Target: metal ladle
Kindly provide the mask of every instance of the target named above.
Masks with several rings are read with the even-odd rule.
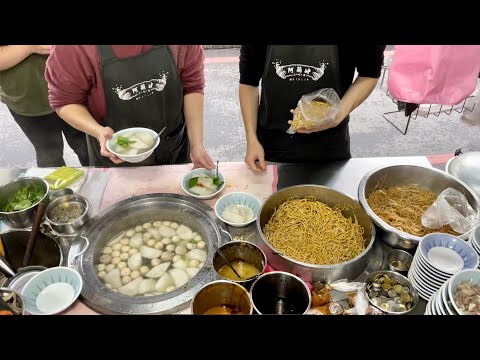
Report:
[[[239,279],[243,279],[242,278],[234,268],[230,261],[227,258],[223,253],[214,242],[213,245],[215,249],[225,262],[232,270]]]

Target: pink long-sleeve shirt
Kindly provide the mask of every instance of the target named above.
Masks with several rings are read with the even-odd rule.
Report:
[[[94,118],[100,122],[106,115],[106,105],[100,67],[101,61],[96,45],[54,45],[46,64],[45,77],[48,83],[48,93],[50,104],[57,113],[64,106],[70,104],[81,104],[86,106]],[[183,85],[184,94],[203,93],[204,89],[204,53],[201,45],[169,45]],[[113,51],[118,58],[125,58],[139,55],[151,49],[154,45],[113,45]]]

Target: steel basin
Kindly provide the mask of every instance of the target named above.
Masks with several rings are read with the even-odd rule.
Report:
[[[328,282],[346,278],[351,280],[355,279],[364,272],[369,263],[375,238],[375,229],[370,219],[367,214],[357,201],[342,193],[327,187],[316,185],[299,185],[285,188],[271,195],[264,203],[261,208],[256,222],[257,230],[260,236],[257,239],[257,245],[263,250],[267,257],[269,263],[275,270],[289,272],[299,277],[304,281],[313,282],[319,281]],[[274,212],[275,208],[290,198],[297,197],[302,198],[312,196],[331,207],[340,204],[346,204],[349,208],[342,211],[343,216],[350,218],[356,217],[359,223],[364,229],[365,249],[360,255],[353,259],[342,263],[330,265],[320,265],[304,263],[279,253],[268,241],[263,232],[263,227],[268,223]]]
[[[226,230],[224,225],[217,220],[211,208],[200,201],[187,196],[171,194],[149,194],[134,197],[124,200],[104,210],[86,224],[80,233],[75,237],[70,250],[68,263],[79,272],[83,280],[82,298],[90,307],[104,314],[173,314],[188,307],[195,293],[204,285],[214,280],[214,271],[211,265],[214,252],[213,243],[220,247],[226,239],[222,234],[221,229]],[[106,243],[119,233],[130,228],[135,225],[159,219],[173,221],[187,225],[200,234],[207,244],[207,259],[204,266],[197,275],[182,287],[171,292],[159,295],[146,297],[142,296],[130,297],[111,291],[97,278],[96,267],[100,254]],[[89,244],[86,250],[76,259],[76,255],[85,248],[85,237]]]
[[[474,210],[478,213],[480,201],[478,197],[472,189],[464,183],[443,171],[432,168],[410,165],[393,165],[379,168],[371,171],[364,176],[359,184],[358,193],[358,197],[361,204],[372,220],[377,227],[377,232],[379,237],[391,246],[408,250],[416,247],[422,238],[399,230],[391,226],[378,217],[370,208],[366,200],[370,193],[376,190],[378,185],[382,183],[382,188],[386,187],[397,186],[416,185],[420,187],[425,188],[437,194],[450,187],[455,189],[463,193]],[[461,239],[468,239],[470,232],[460,235]]]

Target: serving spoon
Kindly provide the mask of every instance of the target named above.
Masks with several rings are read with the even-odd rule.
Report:
[[[164,131],[166,130],[166,126],[157,134],[157,138],[159,138]],[[158,139],[155,139],[155,143],[156,141]]]
[[[230,261],[227,258],[224,254],[218,247],[214,242],[213,245],[214,247],[218,253],[222,258],[225,262],[232,270],[239,279],[242,280],[242,278],[234,268]]]

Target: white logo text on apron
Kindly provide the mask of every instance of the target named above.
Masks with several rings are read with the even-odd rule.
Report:
[[[134,99],[138,100],[146,96],[152,95],[155,91],[159,92],[163,90],[167,82],[168,73],[159,74],[160,78],[156,79],[152,79],[135,84],[125,89],[124,90],[122,85],[113,88],[120,100],[125,100],[125,101]]]
[[[309,65],[299,64],[295,64],[281,65],[281,61],[277,61],[272,63],[275,68],[277,74],[280,78],[291,81],[307,81],[311,80],[316,81],[323,76],[328,63],[322,62],[319,63],[320,67],[316,67]]]

